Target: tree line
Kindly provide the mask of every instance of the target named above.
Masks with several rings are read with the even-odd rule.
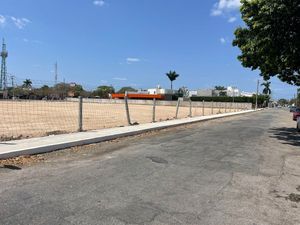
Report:
[[[116,93],[134,92],[138,91],[135,88],[127,86],[123,87],[116,91],[113,86],[108,86],[104,85],[100,86],[93,90],[85,90],[82,85],[73,83],[58,83],[52,86],[44,85],[40,87],[33,87],[33,82],[29,79],[23,80],[23,84],[15,87],[8,87],[8,98],[33,99],[52,99],[56,100],[59,99],[63,99],[67,97],[76,97],[80,96],[88,98],[88,97],[101,98],[109,98],[111,94]]]

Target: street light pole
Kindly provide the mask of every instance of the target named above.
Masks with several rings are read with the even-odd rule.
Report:
[[[255,110],[257,110],[258,106],[258,100],[259,86],[259,80],[257,80],[257,86],[256,97]]]
[[[300,89],[298,88],[296,92],[296,97],[295,98],[296,102],[296,106],[298,106],[298,102],[299,92]]]

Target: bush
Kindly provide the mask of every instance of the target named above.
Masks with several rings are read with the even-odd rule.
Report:
[[[233,102],[233,97],[225,96],[195,96],[190,98],[193,101],[206,101],[211,102],[209,101],[218,102]],[[250,103],[255,104],[256,100],[256,96],[254,95],[251,97],[234,97],[234,102],[241,103]],[[258,104],[261,105],[267,100],[267,97],[263,95],[259,95],[258,98]]]

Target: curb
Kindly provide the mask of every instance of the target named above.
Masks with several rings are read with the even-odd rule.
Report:
[[[260,110],[250,110],[239,112],[206,116],[197,117],[166,121],[156,123],[140,124],[142,125],[106,129],[84,132],[58,135],[36,138],[4,142],[0,142],[0,159],[4,159],[11,158],[24,155],[31,155],[45,153],[72,147],[85,145],[107,141],[123,137],[136,135],[139,134],[155,130],[159,130],[173,127],[195,123],[204,121],[213,120],[220,118],[224,118],[233,116],[238,115],[260,111]]]

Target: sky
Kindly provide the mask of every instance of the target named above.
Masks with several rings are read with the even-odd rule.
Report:
[[[112,85],[117,89],[123,86],[132,86],[136,88],[151,88],[159,85],[166,88],[170,88],[170,83],[165,73],[174,69],[180,76],[174,83],[175,88],[186,86],[191,90],[214,87],[215,85],[230,86],[235,86],[244,91],[255,92],[257,79],[263,80],[259,77],[259,71],[253,71],[242,67],[237,58],[240,49],[232,47],[233,33],[238,26],[243,26],[239,11],[240,0],[87,0],[0,0],[0,37],[5,38],[9,55],[7,62],[8,72],[16,77],[17,83],[21,84],[23,79],[30,78],[34,85],[53,84],[54,80],[54,63],[58,62],[58,79],[62,81],[79,83],[89,90],[101,85]],[[274,98],[292,98],[296,91],[296,87],[285,84],[274,78],[271,86]]]

